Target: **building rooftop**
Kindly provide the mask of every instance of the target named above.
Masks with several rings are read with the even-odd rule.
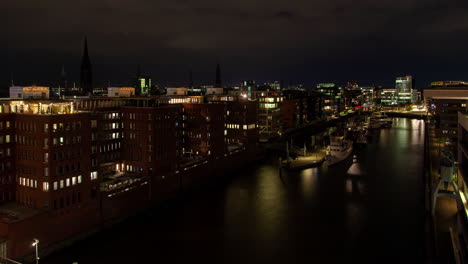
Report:
[[[32,217],[41,213],[41,211],[36,209],[31,208],[14,202],[9,202],[0,206],[0,222],[7,223],[13,223],[21,221],[28,218]]]

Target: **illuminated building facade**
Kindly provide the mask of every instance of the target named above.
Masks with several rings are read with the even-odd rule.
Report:
[[[151,94],[152,80],[150,76],[138,76],[137,79],[136,94],[139,95],[147,95]]]
[[[458,213],[457,214],[457,227],[454,231],[456,244],[455,245],[458,251],[461,260],[468,260],[468,186],[468,116],[466,110],[458,113],[458,135],[459,135],[457,143],[458,149],[458,162],[457,181],[459,190],[457,202]]]
[[[154,98],[87,98],[64,101],[37,100],[31,101],[4,101],[0,106],[0,212],[0,235],[3,239],[0,244],[5,250],[0,257],[17,258],[33,253],[29,239],[33,237],[39,237],[44,250],[60,241],[71,239],[106,222],[114,220],[146,207],[152,202],[160,201],[176,195],[179,191],[207,180],[214,175],[223,175],[224,169],[238,167],[255,157],[255,146],[258,139],[256,123],[258,103],[233,101],[205,103],[196,101],[167,104],[168,98],[158,101]]]
[[[431,82],[430,86],[433,87],[461,87],[468,86],[468,82],[466,81],[452,81],[448,80],[450,81],[439,81]]]
[[[177,95],[187,95],[188,89],[189,88],[183,87],[178,87],[176,88],[166,88],[166,95],[170,96]]]
[[[242,91],[246,92],[247,96],[248,99],[252,99],[252,93],[257,90],[257,86],[254,80],[247,80],[242,82],[241,89]]]
[[[342,92],[339,87],[338,87],[333,83],[320,83],[318,84],[317,85],[317,91],[325,95],[323,109],[324,112],[332,114],[336,114],[343,110],[343,103],[344,105]]]
[[[436,128],[436,136],[441,137],[445,137],[455,142],[458,134],[458,112],[467,110],[466,109],[468,98],[468,87],[460,87],[442,88],[432,87],[424,90],[424,97],[427,107],[432,110]]]
[[[255,97],[258,103],[258,127],[260,136],[268,138],[271,137],[276,136],[282,131],[281,114],[281,106],[284,98],[281,93],[275,92],[271,92],[259,91],[255,93]]]
[[[394,106],[398,104],[398,93],[396,89],[391,89],[393,88],[387,89],[389,88],[384,88],[379,90],[379,98],[382,106]]]
[[[412,76],[406,76],[404,77],[397,77],[396,79],[396,83],[395,88],[397,93],[397,97],[398,103],[404,104],[408,104],[413,102],[414,98],[413,97],[413,80]]]
[[[135,88],[131,87],[108,87],[107,90],[107,96],[110,97],[130,97],[135,96]]]
[[[362,101],[363,105],[369,105],[374,104],[377,95],[375,87],[361,87],[362,95]]]
[[[17,86],[13,86],[9,88],[10,99],[20,99],[18,100],[27,99],[49,99],[49,87],[33,86],[35,85],[26,87]]]

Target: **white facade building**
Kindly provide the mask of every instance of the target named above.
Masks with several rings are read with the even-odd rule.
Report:
[[[10,95],[10,99],[49,99],[49,87],[35,86],[21,87],[23,86],[13,86],[9,88]]]
[[[182,87],[178,87],[176,88],[166,88],[166,95],[187,95],[187,92],[188,88]]]
[[[215,94],[216,95],[220,95],[224,93],[224,89],[222,88],[206,88],[206,95],[211,95]]]
[[[135,88],[133,87],[108,87],[107,90],[107,96],[110,97],[131,97],[135,95]]]

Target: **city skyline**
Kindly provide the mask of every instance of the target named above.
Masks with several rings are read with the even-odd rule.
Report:
[[[209,83],[213,81],[215,65],[219,63],[223,69],[223,82],[228,83],[238,83],[244,80],[282,80],[286,83],[301,83],[309,87],[320,82],[329,81],[344,83],[349,80],[355,80],[365,85],[393,86],[395,76],[415,76],[418,88],[424,88],[433,80],[467,80],[468,76],[462,62],[468,58],[464,46],[468,39],[462,34],[468,26],[463,20],[467,5],[453,1],[446,2],[432,1],[391,1],[375,6],[367,1],[348,3],[344,1],[322,1],[287,4],[273,1],[252,3],[245,1],[221,4],[209,1],[190,3],[182,1],[164,4],[157,4],[141,0],[136,2],[115,1],[111,4],[97,1],[55,5],[45,2],[29,5],[27,9],[21,7],[21,2],[7,3],[7,60],[1,67],[3,86],[9,84],[13,74],[13,79],[39,83],[59,77],[63,65],[70,79],[78,81],[83,38],[87,36],[97,86],[105,85],[109,81],[119,84],[128,80],[138,65],[158,83],[176,86],[188,82],[188,72],[192,69],[195,82]],[[72,11],[86,15],[85,19],[72,21],[67,14]]]

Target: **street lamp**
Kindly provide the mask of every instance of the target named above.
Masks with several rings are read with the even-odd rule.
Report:
[[[34,246],[36,251],[36,264],[40,263],[39,262],[38,249],[39,240],[35,238],[33,239],[34,243],[33,241],[32,246]]]

